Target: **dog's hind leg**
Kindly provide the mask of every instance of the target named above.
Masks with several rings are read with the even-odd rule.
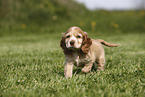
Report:
[[[105,58],[100,58],[99,60],[98,58],[97,64],[98,62],[97,67],[97,71],[103,71],[105,68]]]

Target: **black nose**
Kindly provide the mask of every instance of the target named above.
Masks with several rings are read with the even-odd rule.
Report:
[[[74,45],[75,41],[73,39],[70,43],[70,45]]]

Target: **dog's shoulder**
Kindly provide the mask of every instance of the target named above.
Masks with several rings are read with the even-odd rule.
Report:
[[[104,51],[103,45],[98,41],[94,39],[92,39],[92,45],[90,47],[91,52],[98,54]]]

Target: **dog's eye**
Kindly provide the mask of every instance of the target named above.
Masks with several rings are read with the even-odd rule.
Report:
[[[66,38],[70,38],[70,35],[69,35],[67,36],[66,37]]]
[[[79,35],[75,36],[78,38],[81,38],[81,36]]]

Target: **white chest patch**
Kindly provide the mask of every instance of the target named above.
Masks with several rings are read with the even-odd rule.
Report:
[[[77,56],[76,60],[75,60],[78,67],[79,65],[79,61],[80,63],[79,58],[79,56]]]

